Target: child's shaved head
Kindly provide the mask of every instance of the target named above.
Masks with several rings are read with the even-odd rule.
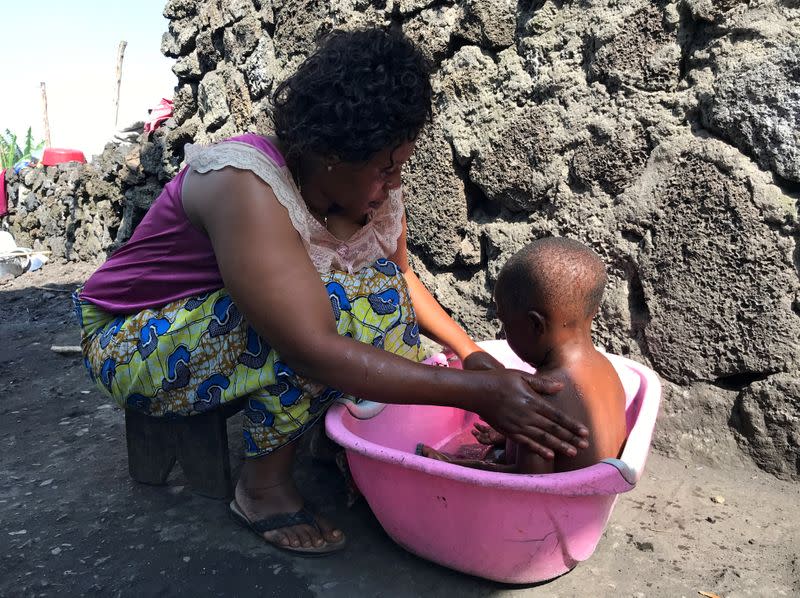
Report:
[[[600,304],[607,279],[604,263],[596,253],[578,241],[562,237],[550,237],[538,240],[526,246],[509,259],[500,272],[495,288],[495,299],[501,311],[507,313],[536,310],[545,316],[552,317],[556,311],[564,315],[570,315],[577,319],[589,318],[594,315]]]

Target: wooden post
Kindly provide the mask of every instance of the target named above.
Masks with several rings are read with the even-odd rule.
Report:
[[[116,129],[118,120],[119,104],[120,93],[122,74],[122,66],[127,42],[123,40],[119,43],[116,68],[116,87],[114,103],[114,128]]]
[[[40,83],[42,103],[43,117],[43,121],[45,136],[46,147],[52,147],[51,135],[50,131],[48,113],[46,86],[45,81]]]

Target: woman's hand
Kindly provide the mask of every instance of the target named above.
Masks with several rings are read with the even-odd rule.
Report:
[[[556,393],[563,387],[562,383],[516,370],[501,369],[486,371],[484,375],[494,378],[487,381],[492,393],[484,397],[475,410],[489,425],[502,434],[547,459],[554,459],[554,450],[571,457],[577,454],[577,449],[588,447],[588,429],[582,424],[554,408],[548,400],[542,396]]]
[[[504,369],[505,366],[485,351],[476,351],[467,356],[462,362],[463,369],[468,370],[485,370]]]

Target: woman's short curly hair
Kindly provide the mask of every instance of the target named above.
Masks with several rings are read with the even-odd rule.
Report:
[[[418,49],[401,33],[384,31],[379,28],[353,31],[333,31],[324,38],[314,53],[301,64],[295,73],[277,87],[273,96],[273,117],[277,136],[284,144],[287,158],[291,161],[308,154],[324,157],[335,157],[346,162],[365,162],[380,151],[414,139],[432,116],[431,100],[430,65]]]

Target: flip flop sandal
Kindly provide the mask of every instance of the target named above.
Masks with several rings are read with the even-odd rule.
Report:
[[[294,513],[287,513],[277,514],[258,521],[251,521],[243,512],[234,499],[229,506],[229,511],[232,518],[242,526],[251,530],[267,543],[284,551],[297,555],[311,557],[325,556],[342,550],[346,545],[346,537],[335,543],[326,543],[319,547],[315,546],[306,547],[300,546],[296,547],[283,545],[263,538],[263,533],[287,527],[305,524],[312,526],[322,532],[313,514],[304,508]]]

